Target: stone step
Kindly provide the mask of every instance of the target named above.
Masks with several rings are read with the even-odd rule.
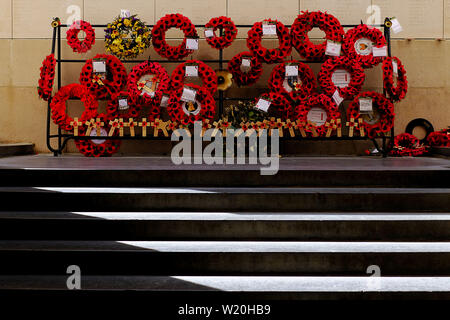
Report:
[[[35,156],[15,158],[0,159],[0,186],[79,186],[118,187],[175,187],[179,186],[200,187],[261,187],[265,186],[278,187],[327,187],[332,186],[341,187],[354,186],[377,187],[429,187],[442,188],[449,187],[450,175],[449,161],[445,159],[431,158],[395,158],[381,159],[377,158],[333,157],[284,158],[280,159],[278,174],[271,176],[261,175],[261,165],[187,165],[175,166],[169,157],[118,157],[97,159],[71,156],[65,157]]]
[[[313,242],[211,241],[0,241],[0,255],[2,259],[0,266],[0,274],[6,275],[21,274],[58,274],[70,265],[79,265],[84,275],[171,275],[175,274],[194,275],[282,275],[360,276],[365,275],[368,267],[375,265],[379,267],[383,276],[450,276],[450,242]]]
[[[35,153],[34,150],[34,144],[32,143],[0,143],[0,157],[21,156],[28,155],[32,155]]]
[[[117,239],[138,240],[286,240],[311,241],[450,241],[450,213],[365,213],[361,212],[349,213],[299,213],[191,212],[16,212],[0,212],[0,234],[2,240],[113,240]]]
[[[407,212],[416,211],[447,212],[450,207],[450,188],[398,188],[394,189],[384,188],[100,188],[78,187],[40,187],[0,187],[0,199],[2,203],[2,210],[31,211],[38,209],[42,211],[142,211],[219,211],[225,209],[230,211],[263,212],[339,212],[343,211],[380,212]]]

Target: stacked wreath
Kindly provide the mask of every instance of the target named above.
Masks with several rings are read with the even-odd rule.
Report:
[[[172,60],[179,60],[193,53],[193,50],[186,49],[186,37],[198,38],[198,35],[194,25],[192,23],[188,18],[180,14],[168,14],[160,19],[153,28],[152,32],[153,34],[152,42],[157,53],[166,58]],[[182,43],[176,47],[169,46],[166,41],[166,31],[173,27],[178,28],[184,33],[185,37]]]
[[[367,55],[362,55],[357,52],[355,47],[359,39],[366,38],[373,42],[373,46],[380,48],[381,47],[386,46],[386,40],[381,31],[376,28],[370,27],[364,24],[358,26],[347,31],[344,42],[343,49],[344,51],[350,59],[353,59],[361,64],[363,68],[371,68],[379,64],[385,57],[374,57],[373,52],[372,52]]]
[[[301,100],[311,95],[316,91],[317,87],[315,76],[312,70],[309,66],[304,63],[298,61],[292,60],[280,64],[274,68],[271,74],[268,85],[270,90],[272,91],[281,93],[286,96],[295,101]],[[286,65],[291,64],[298,66],[298,76],[300,80],[300,84],[296,83],[293,84],[294,88],[290,91],[286,90],[284,83],[286,80]]]
[[[147,26],[134,15],[130,17],[117,17],[113,22],[108,24],[105,30],[105,48],[114,55],[122,59],[136,58],[140,54],[144,52],[150,45],[151,41],[151,32]]]
[[[49,54],[44,60],[40,69],[40,78],[38,82],[38,93],[40,98],[47,101],[51,98],[53,86],[55,75],[56,60],[53,54]]]
[[[429,135],[427,139],[427,144],[432,147],[450,147],[450,135],[444,131],[445,132],[441,131],[442,132],[434,132]]]
[[[289,56],[292,50],[291,42],[291,38],[289,33],[289,29],[282,23],[276,20],[267,19],[262,22],[256,22],[253,26],[248,32],[247,42],[247,46],[252,53],[266,63],[273,63],[282,62],[285,57]],[[276,24],[276,30],[279,41],[279,47],[275,49],[268,49],[262,46],[263,27],[263,23]]]
[[[395,137],[392,150],[390,151],[390,155],[395,156],[420,156],[426,154],[428,151],[426,147],[420,144],[418,139],[413,135],[407,133],[403,133]]]
[[[358,120],[361,116],[359,109],[360,104],[359,103],[359,98],[371,98],[373,102],[373,106],[375,106],[380,116],[380,120],[373,124],[369,124],[363,121],[363,125],[370,138],[375,138],[378,134],[385,133],[389,132],[392,128],[394,124],[395,113],[394,112],[394,106],[390,100],[389,100],[383,95],[376,92],[364,92],[356,96],[349,106],[347,113],[347,118],[349,119],[354,118],[358,123]]]
[[[59,90],[53,98],[50,105],[53,120],[55,124],[59,126],[63,130],[72,131],[74,126],[70,123],[74,121],[66,112],[67,107],[66,105],[66,101],[71,98],[79,98],[83,104],[85,109],[79,120],[82,121],[90,120],[96,116],[98,107],[98,102],[85,86],[78,84],[70,84],[59,89]]]
[[[171,78],[171,89],[178,89],[183,87],[185,78],[186,68],[187,65],[193,64],[198,66],[198,74],[203,83],[202,87],[206,88],[212,96],[217,90],[217,78],[216,74],[212,68],[205,63],[201,61],[197,60],[189,60],[184,63],[179,64],[173,72]]]
[[[384,88],[392,101],[399,101],[405,98],[408,88],[408,83],[406,75],[406,71],[403,65],[400,60],[396,57],[389,57],[384,60],[382,68],[383,68],[383,80]],[[394,86],[394,75],[393,64],[394,60],[398,66],[398,71],[397,86]]]
[[[99,99],[109,96],[121,91],[126,84],[127,76],[126,70],[121,61],[112,55],[99,54],[94,57],[94,59],[88,60],[82,69],[80,76],[80,83],[86,86],[92,94],[94,94]],[[93,60],[96,59],[105,59],[107,67],[108,75],[105,80],[95,79],[93,72]]]
[[[250,52],[242,52],[236,55],[229,61],[228,66],[228,71],[233,74],[233,78],[236,82],[238,86],[252,85],[257,82],[261,75],[263,71],[262,64],[258,58]],[[251,69],[247,72],[243,72],[241,69],[242,61],[244,57],[251,57]]]
[[[363,69],[360,64],[355,62],[351,60],[346,57],[341,57],[334,59],[329,59],[324,62],[318,75],[318,81],[324,93],[328,95],[328,96],[332,96],[337,89],[342,98],[347,99],[351,99],[360,92],[364,83],[365,79],[365,74]],[[333,73],[338,69],[343,69],[347,71],[351,74],[350,82],[348,86],[343,88],[338,87],[333,83],[332,79]]]
[[[159,108],[160,102],[164,93],[168,92],[170,84],[169,76],[166,70],[158,63],[146,61],[132,68],[128,76],[128,89],[133,100],[139,105],[147,105],[151,107],[151,114],[158,113],[159,115]],[[142,94],[141,87],[143,85],[138,82],[143,76],[148,74],[152,74],[156,77],[155,81],[159,81],[157,87],[153,97],[146,93]],[[158,110],[154,110],[156,106]]]
[[[68,44],[73,50],[74,52],[79,53],[85,53],[90,50],[95,43],[95,31],[91,25],[91,24],[83,20],[79,20],[74,22],[73,23],[66,33]],[[84,41],[80,41],[78,37],[80,31],[85,31],[85,37]]]
[[[93,140],[79,139],[75,139],[75,144],[80,153],[88,157],[107,157],[111,156],[119,150],[121,144],[121,140],[104,139],[104,141],[100,143],[95,142],[98,140],[102,141],[102,138],[93,136]],[[105,123],[105,127],[103,130],[103,136],[111,128],[109,124],[107,124],[108,118],[105,114],[95,114],[94,118],[100,121]],[[79,136],[85,136],[87,130],[86,126],[79,129]],[[117,135],[117,129],[115,134]]]
[[[216,49],[223,49],[229,47],[234,40],[237,36],[238,31],[235,25],[231,19],[227,17],[221,16],[222,17],[212,18],[205,26],[206,29],[213,29],[214,35],[213,37],[207,37],[206,40],[208,44],[212,47]],[[223,36],[219,37],[216,36],[215,33],[221,27],[223,31]]]
[[[285,97],[285,96],[280,93],[276,92],[270,92],[268,93],[263,93],[260,97],[255,100],[255,106],[259,99],[264,99],[270,101],[271,103],[267,113],[269,117],[273,117],[285,119],[289,118],[292,112],[292,106],[289,101]]]
[[[214,118],[216,105],[215,101],[212,95],[208,89],[194,84],[188,84],[187,86],[197,91],[196,98],[196,102],[200,103],[200,112],[196,114],[186,114],[183,108],[184,103],[181,99],[183,93],[184,87],[175,88],[171,93],[167,109],[169,115],[172,121],[179,123],[183,125],[188,125],[193,123],[196,121],[212,120]]]
[[[344,31],[338,19],[328,13],[324,13],[319,11],[315,12],[309,12],[304,12],[296,18],[291,28],[292,46],[299,52],[301,56],[308,60],[317,61],[321,61],[325,59],[325,55],[327,43],[327,40],[338,42],[343,42]],[[317,45],[312,43],[307,34],[315,27],[317,27],[325,33],[325,42]]]
[[[314,107],[320,107],[326,112],[327,116],[326,122],[323,125],[314,127],[316,131],[319,136],[325,136],[329,128],[326,125],[327,121],[329,123],[333,120],[340,118],[340,114],[337,106],[331,98],[326,95],[322,94],[317,94],[307,98],[303,100],[295,107],[294,117],[302,123],[308,123],[308,114],[310,110]],[[311,136],[312,130],[309,125],[304,128]]]

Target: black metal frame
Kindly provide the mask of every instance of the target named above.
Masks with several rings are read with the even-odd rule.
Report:
[[[47,148],[56,156],[62,155],[63,151],[70,139],[91,140],[93,137],[77,136],[65,133],[64,135],[59,127],[57,134],[51,134],[51,97],[48,102],[47,117]],[[59,23],[59,19],[56,17],[54,21],[57,26],[53,28],[52,47],[52,54],[56,53],[57,71],[56,75],[58,91],[62,85],[62,63],[85,63],[87,60],[73,59],[63,59],[61,51],[62,45],[61,29],[70,27],[70,25],[66,25]],[[285,137],[280,140],[311,140],[322,141],[329,140],[342,141],[349,140],[353,141],[362,140],[370,140],[366,137],[331,137],[327,138],[321,137],[316,138],[310,137],[305,138],[291,137]],[[371,139],[376,149],[382,153],[383,157],[387,157],[388,151],[387,138],[394,138],[394,128],[391,129],[391,137],[383,136]],[[229,97],[225,97],[223,91],[218,91],[218,95],[215,99],[219,104],[219,116],[223,115],[225,101],[253,100],[253,98],[241,97],[233,98]],[[133,137],[129,136],[117,137],[102,137],[102,139],[127,140],[168,140],[171,138],[163,137],[155,137],[151,136],[145,137]],[[388,46],[388,56],[391,57],[390,19],[386,17],[384,25],[372,25],[375,27],[380,27],[384,28],[384,33]],[[223,60],[223,49],[218,50],[219,55],[217,60],[202,60],[206,63],[218,63],[219,69],[223,69],[225,63],[230,60]],[[181,63],[187,60],[151,60],[152,62],[165,63]],[[140,63],[148,60],[122,60],[123,63]],[[54,148],[51,143],[51,139],[57,139],[58,143],[58,147]],[[236,25],[237,28],[250,28],[254,25]],[[95,28],[103,28],[107,25],[98,25],[91,25]],[[305,63],[323,63],[313,61],[299,60]],[[343,25],[344,28],[350,28],[355,27],[358,25]],[[376,139],[382,139],[382,147],[380,147]],[[195,25],[196,28],[204,28],[204,25]],[[223,35],[223,30],[220,28],[220,35]],[[148,27],[153,27],[153,25],[148,25]],[[285,26],[291,27],[289,24]]]

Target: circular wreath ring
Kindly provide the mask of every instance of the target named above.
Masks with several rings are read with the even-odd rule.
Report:
[[[233,80],[235,80],[238,86],[252,85],[258,81],[261,76],[263,69],[262,64],[259,59],[250,52],[246,51],[247,52],[242,52],[236,55],[229,61],[228,66],[228,70],[233,76]],[[244,57],[251,57],[251,69],[247,72],[243,72],[241,69],[242,61]]]
[[[316,126],[315,129],[319,136],[325,136],[328,130],[326,123],[331,121],[332,119],[336,120],[341,117],[339,112],[338,107],[331,98],[324,94],[316,94],[305,99],[300,102],[295,108],[294,115],[296,119],[303,123],[308,123],[308,114],[311,109],[315,107],[319,107],[325,111],[327,115],[327,118],[324,124],[320,126]],[[312,135],[312,130],[307,126],[304,130],[310,135]]]
[[[70,28],[67,30],[66,34],[68,45],[72,48],[73,52],[80,53],[85,53],[90,50],[95,43],[95,31],[91,25],[92,24],[82,20],[74,21]],[[81,30],[85,32],[85,37],[84,41],[80,41],[78,36]]]
[[[193,50],[186,49],[186,40],[189,36],[197,39],[198,35],[194,25],[188,18],[180,14],[167,14],[158,21],[153,28],[152,32],[153,36],[152,40],[155,50],[158,54],[171,60],[179,60],[193,53]],[[179,28],[184,34],[183,42],[178,47],[169,46],[166,41],[166,32],[171,28]]]
[[[238,31],[234,23],[230,18],[223,16],[215,18],[212,18],[205,26],[206,29],[213,29],[214,33],[213,37],[206,38],[207,43],[213,48],[221,50],[230,46],[237,36]],[[215,33],[221,27],[223,31],[223,36],[219,37],[216,36]]]
[[[374,108],[378,111],[380,118],[376,123],[372,124],[363,121],[364,128],[370,138],[375,138],[377,134],[389,132],[392,128],[394,124],[395,115],[394,110],[394,104],[383,95],[376,92],[363,92],[356,96],[350,104],[347,111],[347,119],[354,118],[356,123],[361,116],[359,109],[359,98],[372,98]]]
[[[292,60],[280,64],[274,68],[271,74],[268,85],[270,90],[276,92],[282,93],[284,95],[295,101],[304,99],[311,95],[315,92],[317,88],[316,79],[314,74],[311,68],[306,64],[298,61]],[[295,89],[289,92],[285,89],[284,82],[286,79],[286,65],[290,64],[294,64],[298,66],[298,74],[301,81],[301,85],[296,84]]]
[[[355,44],[359,39],[366,38],[372,41],[373,45],[376,47],[382,47],[386,45],[386,40],[384,36],[380,30],[376,28],[370,27],[364,24],[361,24],[356,27],[351,29],[347,31],[343,45],[343,49],[349,58],[354,60],[360,63],[363,68],[371,68],[379,64],[385,57],[374,57],[372,51],[369,55],[364,55],[358,54],[355,48]]]
[[[213,96],[217,90],[217,76],[213,69],[205,63],[201,61],[197,60],[189,60],[185,62],[180,64],[179,64],[173,72],[171,76],[171,88],[176,89],[183,88],[184,84],[185,77],[186,71],[186,66],[192,64],[198,65],[198,74],[203,83],[202,87],[206,88]]]
[[[104,139],[104,142],[100,143],[95,143],[94,140],[102,140],[102,137],[93,137],[93,140],[79,139],[75,139],[75,144],[80,153],[87,157],[110,157],[119,150],[121,144],[121,140]],[[108,122],[108,116],[102,113],[103,114],[96,114],[93,118],[98,119],[105,124],[103,135],[107,134],[111,127]],[[79,136],[86,136],[86,127],[79,128]],[[95,130],[91,131],[95,133]],[[115,135],[117,135],[117,129]]]
[[[39,97],[46,101],[47,101],[51,98],[52,94],[53,85],[55,76],[56,60],[53,54],[49,54],[44,60],[40,69],[40,78],[38,82],[38,91]]]
[[[283,24],[279,21],[270,19],[267,19],[262,22],[256,22],[253,26],[248,32],[247,42],[247,46],[252,53],[266,63],[273,63],[282,62],[284,58],[290,55],[292,50],[291,42],[291,38],[289,33],[289,29]],[[276,28],[277,34],[279,41],[279,47],[275,49],[268,49],[262,46],[263,27],[263,23],[276,24]]]
[[[74,126],[70,124],[73,120],[66,112],[67,107],[65,102],[70,98],[79,98],[83,104],[85,108],[79,120],[83,122],[92,118],[97,114],[98,102],[95,97],[91,94],[85,86],[78,84],[70,84],[59,89],[59,90],[53,98],[50,105],[52,114],[52,118],[55,124],[56,124],[63,130],[72,131]]]
[[[318,75],[318,81],[323,91],[327,96],[332,96],[337,89],[342,98],[347,99],[353,99],[361,90],[365,80],[365,74],[363,69],[360,64],[353,61],[345,57],[341,57],[334,59],[329,59],[324,62]],[[338,87],[333,83],[332,79],[333,73],[338,69],[343,69],[350,73],[351,78],[349,83],[347,87],[342,88]]]
[[[292,112],[292,106],[290,102],[285,98],[285,96],[280,93],[276,92],[270,92],[268,93],[264,93],[259,97],[255,100],[255,104],[261,99],[265,99],[271,102],[270,106],[267,112],[270,117],[274,117],[284,119],[282,120],[288,119]]]
[[[117,17],[113,22],[108,24],[105,30],[105,49],[121,59],[129,59],[135,58],[151,45],[151,31],[143,22],[134,15],[130,17]]]
[[[121,91],[126,84],[127,74],[125,67],[119,59],[111,55],[99,54],[92,59],[88,60],[83,67],[80,76],[80,83],[86,86],[92,94],[93,94],[99,99],[114,95],[116,93]],[[94,79],[93,68],[93,59],[106,59],[107,73],[107,78],[100,83]]]
[[[415,128],[417,127],[421,127],[426,131],[426,135],[425,136],[421,141],[421,143],[425,143],[429,135],[434,132],[434,128],[432,124],[428,120],[421,118],[417,118],[408,123],[405,130],[406,133],[413,134]]]
[[[158,108],[155,112],[159,115],[159,105],[163,94],[169,90],[170,82],[169,76],[167,72],[160,64],[155,62],[146,61],[136,66],[131,70],[128,76],[128,81],[127,85],[130,95],[134,102],[138,105],[144,105],[151,106],[152,110],[151,114],[153,114],[154,106]],[[140,86],[143,86],[138,82],[144,75],[155,75],[156,79],[153,80],[158,81],[157,87],[153,97],[146,93],[142,94]]]
[[[427,148],[420,144],[418,139],[413,135],[407,133],[403,133],[395,137],[392,150],[391,149],[390,155],[395,156],[419,156],[423,155],[427,153]]]
[[[214,118],[216,106],[215,100],[208,89],[194,84],[189,84],[185,85],[197,91],[196,99],[200,104],[200,112],[195,115],[187,115],[183,109],[184,102],[180,100],[183,92],[183,87],[172,90],[169,101],[167,109],[169,115],[172,121],[184,125],[188,125],[197,121],[211,120]]]
[[[299,52],[301,56],[308,60],[317,61],[321,61],[325,59],[325,55],[327,43],[328,40],[342,43],[345,32],[338,19],[330,14],[318,11],[314,12],[309,12],[304,12],[296,18],[291,28],[292,46]],[[309,38],[308,34],[314,27],[318,27],[321,31],[325,32],[325,41],[320,44],[313,44]]]
[[[383,70],[383,80],[384,88],[392,101],[399,101],[405,98],[408,88],[408,83],[406,75],[406,71],[403,65],[400,60],[396,57],[387,57],[384,61],[382,66]],[[397,86],[394,85],[394,78],[393,61],[397,61],[398,69]]]
[[[445,132],[432,132],[427,138],[426,142],[429,146],[434,147],[450,147],[450,135]]]

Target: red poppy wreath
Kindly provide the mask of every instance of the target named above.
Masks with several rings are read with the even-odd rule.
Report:
[[[112,95],[108,101],[107,108],[107,115],[109,120],[122,118],[127,120],[130,118],[138,118],[142,109],[142,105],[138,103],[133,99],[128,92],[122,91]],[[121,100],[126,100],[126,104],[121,105]],[[158,115],[159,113],[159,107],[158,109]],[[153,106],[150,108],[153,109]]]
[[[308,60],[317,61],[321,61],[325,59],[325,55],[327,43],[327,40],[338,42],[343,42],[344,31],[338,19],[330,14],[318,11],[316,12],[304,12],[296,18],[291,28],[292,46],[299,52],[301,56]],[[313,44],[309,38],[308,33],[315,27],[317,27],[325,33],[325,41],[320,44]]]
[[[79,98],[83,104],[85,108],[80,118],[80,121],[86,121],[92,119],[97,114],[98,102],[95,97],[91,94],[85,86],[78,84],[70,84],[59,89],[59,90],[53,98],[50,105],[52,114],[52,118],[55,124],[56,124],[63,130],[72,131],[74,126],[70,123],[74,120],[66,113],[66,101],[71,98]]]
[[[152,107],[158,105],[158,109],[163,94],[168,92],[170,84],[169,76],[166,70],[158,63],[147,61],[145,61],[132,69],[128,76],[128,89],[133,100],[139,105],[146,105]]]
[[[221,16],[222,17],[212,18],[205,26],[205,34],[207,43],[213,48],[218,49],[222,49],[226,48],[230,46],[237,36],[238,31],[235,25],[231,19],[227,17]],[[216,31],[221,28],[223,31],[223,35],[219,37],[216,36]],[[209,28],[212,32],[212,36],[207,35]]]
[[[184,125],[188,125],[193,123],[196,121],[203,121],[207,119],[211,120],[214,118],[216,105],[215,100],[208,89],[194,84],[189,84],[185,86],[195,90],[196,90],[195,100],[191,101],[185,101],[181,100],[183,93],[184,87],[180,87],[172,91],[167,109],[169,115],[172,121]]]
[[[419,140],[413,135],[407,133],[403,133],[395,137],[392,150],[390,152],[390,156],[420,156],[426,154],[428,150],[425,146],[419,144]]]
[[[262,64],[258,58],[249,52],[243,52],[238,54],[231,59],[228,64],[228,71],[233,74],[233,79],[237,84],[239,86],[252,85],[258,81],[262,73],[263,69]],[[246,57],[250,62],[249,70],[245,72],[243,70],[242,62]]]
[[[334,59],[329,59],[324,62],[318,75],[318,81],[323,91],[326,95],[331,96],[338,90],[341,97],[345,99],[353,99],[361,90],[365,80],[365,74],[363,68],[357,63],[345,57],[341,57]]]
[[[53,54],[49,54],[44,60],[41,67],[40,72],[40,78],[38,82],[38,93],[40,98],[47,101],[51,98],[53,86],[55,75],[56,60]]]
[[[214,95],[217,90],[217,78],[216,74],[212,68],[205,63],[201,61],[197,60],[189,60],[184,63],[179,64],[173,72],[171,78],[171,88],[177,90],[183,87],[186,76],[186,67],[190,65],[198,67],[198,75],[202,81],[203,85],[201,86],[208,90],[211,95]]]
[[[385,57],[376,57],[373,53],[373,48],[380,48],[386,46],[386,40],[381,31],[375,28],[362,24],[347,31],[343,47],[344,51],[350,59],[353,59],[361,64],[363,68],[371,68],[379,64]]]
[[[99,99],[109,96],[121,91],[126,84],[127,77],[127,73],[125,68],[120,60],[114,56],[110,55],[100,54],[89,60],[88,60],[82,69],[80,76],[80,83],[86,86],[92,94],[93,94]],[[97,59],[104,59],[106,62],[107,75],[105,79],[98,78],[94,73],[93,64],[93,60]]]
[[[450,135],[445,132],[440,131],[442,132],[434,132],[429,135],[426,142],[429,146],[434,147],[450,147]]]
[[[319,136],[325,136],[329,128],[328,128],[326,124],[331,122],[331,120],[336,120],[341,117],[337,106],[331,98],[326,95],[322,94],[318,94],[303,100],[296,106],[294,115],[296,119],[302,123],[306,123],[310,122],[315,123],[315,130]],[[305,131],[312,135],[312,130],[310,126],[306,126]],[[315,117],[311,117],[314,113]]]
[[[91,25],[91,24],[82,20],[73,22],[73,23],[66,33],[68,44],[73,50],[74,52],[79,53],[85,53],[90,50],[95,43],[95,31]],[[80,41],[78,37],[80,31],[85,31],[85,37],[84,41]]]
[[[260,98],[271,102],[269,109],[267,111],[268,115],[273,117],[285,119],[289,118],[291,114],[292,110],[291,111],[292,106],[291,103],[287,100],[285,96],[280,93],[276,92],[271,92],[267,93],[264,93],[259,97],[255,100],[255,106],[258,102]]]
[[[153,37],[152,42],[155,49],[158,54],[170,60],[179,60],[193,53],[193,50],[186,49],[187,37],[197,38],[198,36],[195,27],[188,18],[180,14],[168,14],[159,20],[153,28],[152,33]],[[171,28],[179,28],[184,34],[184,40],[179,46],[175,47],[168,45],[166,41],[166,32]]]
[[[276,20],[267,19],[262,22],[256,22],[253,26],[248,32],[247,42],[247,46],[252,53],[266,63],[273,63],[282,62],[284,58],[290,55],[292,50],[291,42],[291,38],[289,33],[289,29],[282,23]],[[268,49],[262,46],[263,24],[274,24],[276,27],[276,33],[278,37],[279,41],[279,47],[275,49]]]
[[[315,76],[311,68],[307,65],[301,62],[293,60],[294,61],[288,61],[277,66],[272,71],[269,81],[269,88],[271,91],[278,92],[294,100],[301,100],[311,95],[316,91],[317,87]],[[298,76],[290,78],[286,76],[286,65],[293,65],[298,67]]]
[[[399,101],[405,98],[408,88],[408,83],[405,69],[403,65],[400,60],[396,57],[388,57],[383,63],[383,80],[384,88],[392,101]],[[394,85],[394,64],[398,65],[397,66],[397,75],[398,73],[397,82],[397,86]]]
[[[75,139],[75,144],[80,153],[87,157],[107,157],[111,156],[119,150],[121,144],[121,140],[106,139],[102,139],[101,135],[102,136],[107,136],[110,129],[111,128],[108,122],[108,117],[104,114],[96,114],[94,118],[105,124],[105,127],[101,129],[101,134],[100,138],[96,136],[97,133],[95,129],[91,131],[90,135],[94,138],[90,140],[84,139]],[[82,127],[79,131],[79,136],[86,136],[87,131],[86,127]],[[117,136],[117,129],[116,134]]]
[[[390,100],[389,100],[383,95],[376,92],[364,92],[356,96],[349,106],[347,112],[347,118],[349,119],[353,118],[357,121],[354,122],[358,123],[358,119],[362,117],[365,130],[370,138],[375,138],[378,134],[390,132],[394,124],[395,115],[394,110],[394,106]],[[372,102],[374,111],[369,120],[364,118],[360,112],[360,98],[367,98],[372,99]]]

